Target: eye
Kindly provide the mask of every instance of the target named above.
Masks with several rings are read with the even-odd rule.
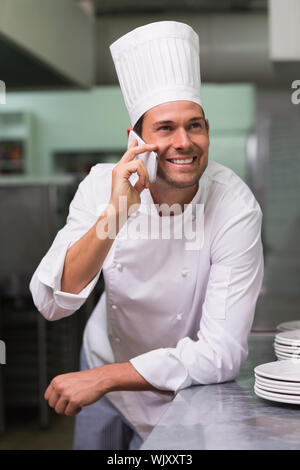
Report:
[[[167,131],[171,130],[171,126],[165,125],[158,128],[160,129],[158,129],[159,131],[162,130],[163,131]]]
[[[190,127],[193,129],[200,128],[202,128],[202,123],[198,122],[194,122],[196,123],[192,123]]]

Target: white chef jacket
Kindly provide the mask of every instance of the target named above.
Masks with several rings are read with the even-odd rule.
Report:
[[[204,204],[204,238],[198,249],[187,250],[185,237],[169,239],[140,237],[129,237],[124,231],[144,220],[156,221],[163,219],[153,210],[154,204],[149,188],[141,192],[141,206],[137,213],[129,218],[116,237],[102,267],[105,284],[105,290],[87,322],[84,334],[84,346],[89,367],[96,367],[107,363],[129,361],[146,380],[159,390],[155,391],[129,391],[111,392],[106,395],[134,426],[141,437],[145,439],[178,391],[192,385],[218,383],[235,379],[248,353],[247,337],[251,329],[257,299],[263,279],[263,253],[261,239],[262,212],[250,189],[233,171],[211,160],[199,181],[198,190],[188,207]],[[58,233],[51,247],[36,270],[30,282],[30,288],[36,307],[47,320],[56,320],[71,315],[82,306],[97,282],[101,271],[95,277],[79,294],[61,292],[61,279],[67,250],[95,224],[110,199],[113,164],[96,164],[80,185],[71,203],[66,224]],[[182,214],[167,218],[174,224],[182,223]]]

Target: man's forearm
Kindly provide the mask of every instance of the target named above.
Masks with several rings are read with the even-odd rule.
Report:
[[[87,406],[97,401],[107,393],[115,391],[146,391],[157,390],[140,375],[130,362],[124,362],[105,365],[91,369],[60,375],[54,378],[49,385],[44,396],[48,402],[50,407],[54,408],[57,413],[73,416],[79,412],[83,406]]]
[[[115,363],[106,365],[99,368],[99,372],[106,378],[107,389],[106,393],[114,391],[120,391],[124,390],[131,391],[135,391],[158,390],[144,379],[138,372],[130,362],[125,362],[123,363]]]
[[[95,225],[79,240],[69,249],[66,255],[63,273],[61,283],[61,291],[70,293],[77,294],[88,285],[100,270],[107,255],[113,243],[114,239],[109,236],[105,236],[108,232],[109,228],[115,227],[115,235],[120,228],[116,225],[117,216],[113,208],[107,208],[99,218]]]

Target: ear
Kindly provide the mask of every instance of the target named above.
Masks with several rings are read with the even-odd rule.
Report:
[[[127,130],[127,139],[128,139],[130,131],[134,129],[132,127],[128,127]]]

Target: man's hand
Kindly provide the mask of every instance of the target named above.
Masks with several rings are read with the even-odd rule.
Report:
[[[94,403],[107,393],[112,391],[123,390],[157,390],[142,377],[135,369],[129,361],[125,363],[118,363],[106,365],[92,369],[60,375],[53,379],[45,392],[44,397],[48,402],[50,407],[54,408],[58,414],[64,414],[68,416],[73,416],[80,412],[82,407]]]
[[[68,416],[75,416],[81,409],[84,406],[90,405],[100,399],[107,391],[107,382],[101,370],[102,368],[98,368],[60,375],[53,379],[45,392],[44,397],[48,402],[50,407],[54,408],[58,414],[64,414]]]
[[[117,214],[121,213],[119,205],[121,196],[127,198],[127,212],[132,205],[139,205],[141,201],[140,194],[145,188],[149,188],[150,184],[148,171],[144,163],[141,159],[135,159],[136,156],[145,152],[157,150],[157,145],[151,144],[138,145],[137,140],[134,140],[131,144],[129,148],[112,171],[112,184],[111,195],[109,203],[114,207]],[[133,187],[129,181],[130,176],[137,171],[137,173],[139,178]]]

